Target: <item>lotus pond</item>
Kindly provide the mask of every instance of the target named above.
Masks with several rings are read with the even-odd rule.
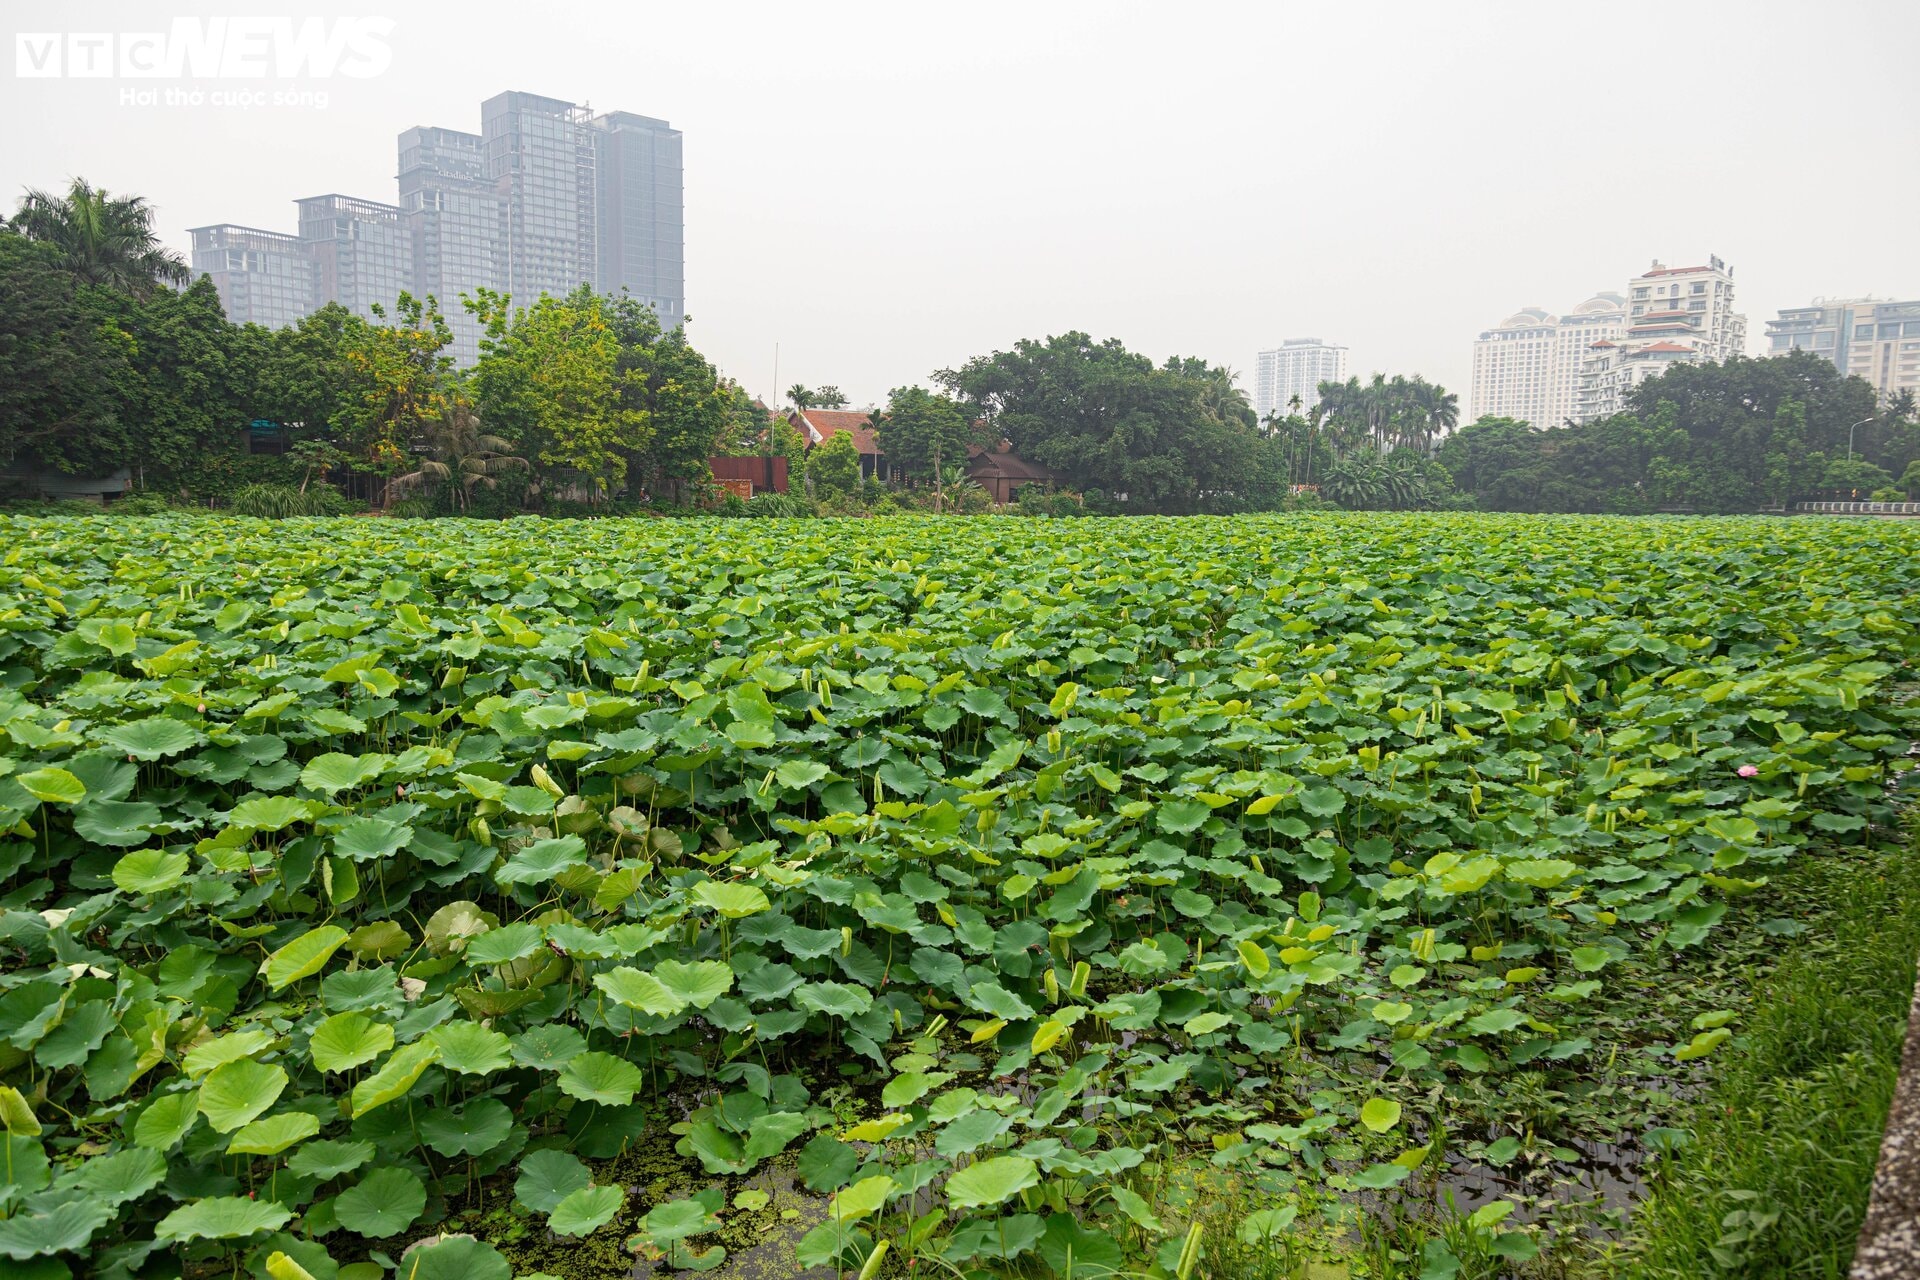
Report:
[[[1738,1013],[1660,986],[1800,858],[1883,825],[1915,717],[1894,699],[1920,641],[1920,524],[1370,515],[1233,519],[465,522],[0,518],[0,1267],[9,1277],[238,1275],[483,1280],[713,1271],[759,1240],[786,1252],[754,1274],[1173,1276],[1383,1273],[1353,1247],[1373,1219],[1479,1187],[1404,1274],[1495,1274],[1552,1248],[1553,1219],[1526,1208],[1524,1189],[1669,1134],[1644,1104],[1740,1050]]]

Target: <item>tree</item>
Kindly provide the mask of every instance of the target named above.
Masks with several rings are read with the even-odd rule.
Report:
[[[456,510],[467,511],[476,488],[495,488],[503,475],[532,470],[527,459],[513,454],[511,442],[484,432],[479,418],[468,402],[456,400],[427,437],[428,456],[422,458],[414,471],[390,479],[388,486],[388,499],[431,484],[447,484]]]
[[[618,347],[615,368],[620,404],[634,422],[644,422],[646,431],[628,451],[628,473],[645,477],[653,492],[667,492],[677,501],[686,501],[692,488],[712,481],[708,460],[726,430],[735,405],[729,386],[706,359],[690,345],[684,327],[662,332],[653,310],[630,298],[614,299],[606,306]]]
[[[1071,332],[1040,341],[1022,340],[1011,350],[980,357],[937,375],[937,380],[963,404],[966,417],[984,420],[993,436],[1004,437],[1019,454],[1058,471],[1072,487],[1103,490],[1130,511],[1193,511],[1239,495],[1249,476],[1265,469],[1255,465],[1262,444],[1253,415],[1230,395],[1232,375],[1198,360],[1175,358],[1158,367],[1112,338],[1098,343],[1085,333]]]
[[[816,405],[814,394],[811,390],[800,384],[795,384],[788,389],[787,397],[797,410],[803,411]]]
[[[404,292],[398,296],[389,324],[387,310],[374,305],[372,321],[350,316],[343,324],[339,351],[346,392],[331,424],[364,469],[383,475],[393,475],[411,458],[411,446],[448,413],[452,359],[444,353],[453,336],[431,299],[421,301]]]
[[[849,402],[847,398],[837,385],[827,384],[813,390],[811,394],[811,407],[826,409],[838,409],[845,408]]]
[[[639,377],[632,367],[623,368],[620,341],[609,302],[584,285],[562,299],[545,294],[529,308],[510,309],[507,297],[484,289],[468,304],[485,324],[480,359],[470,376],[481,418],[538,464],[543,474],[563,487],[583,486],[588,501],[602,501],[624,487],[629,458],[646,450],[652,438],[650,418],[630,383]]]
[[[53,247],[59,267],[82,283],[107,287],[141,298],[151,295],[158,283],[185,284],[189,278],[188,268],[178,255],[162,247],[153,232],[153,210],[141,196],[115,196],[76,177],[65,195],[29,189],[10,225],[22,235]]]
[[[1920,502],[1920,458],[1908,464],[1897,482],[1898,486],[1906,492],[1908,501]]]
[[[891,391],[886,412],[875,411],[870,417],[878,443],[890,466],[910,478],[931,478],[935,490],[936,510],[944,510],[945,470],[964,463],[970,445],[984,442],[984,431],[972,424],[959,404],[947,396],[918,387],[900,387]]]
[[[118,429],[117,405],[111,389],[135,374],[130,344],[117,329],[103,331],[61,267],[56,249],[0,230],[0,467],[35,463],[72,474],[108,469],[94,465],[101,433]]]
[[[807,480],[817,493],[848,495],[854,492],[860,481],[859,455],[850,434],[837,431],[824,442],[809,451],[806,463]]]
[[[1598,420],[1536,432],[1509,420],[1484,420],[1457,432],[1440,447],[1438,457],[1483,507],[1511,510],[1633,512],[1669,509],[1724,513],[1776,507],[1820,491],[1870,492],[1920,451],[1920,430],[1900,417],[1892,404],[1876,413],[1874,389],[1863,380],[1842,375],[1830,362],[1805,351],[1780,357],[1677,366],[1635,388],[1626,412]],[[1848,429],[1856,423],[1856,469],[1845,466]]]

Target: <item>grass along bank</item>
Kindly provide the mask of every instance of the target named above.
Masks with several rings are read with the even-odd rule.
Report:
[[[1897,1077],[1920,945],[1920,837],[1885,845],[1865,854],[1806,859],[1786,881],[1799,901],[1829,904],[1805,934],[1784,947],[1777,964],[1758,984],[1744,1018],[1743,1051],[1721,1060],[1709,1089],[1692,1108],[1690,1143],[1653,1173],[1656,1190],[1634,1215],[1633,1274],[1646,1280],[1726,1275],[1836,1279],[1846,1276],[1866,1206],[1884,1124]]]

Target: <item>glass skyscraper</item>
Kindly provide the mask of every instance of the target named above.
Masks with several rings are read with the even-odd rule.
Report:
[[[399,137],[400,205],[411,235],[417,293],[435,297],[454,334],[453,357],[463,367],[477,360],[481,322],[467,311],[461,299],[480,288],[506,292],[502,235],[506,203],[486,175],[480,136],[448,129],[423,127],[406,130]]]
[[[598,289],[611,295],[627,291],[656,310],[663,328],[670,329],[684,322],[684,229],[682,135],[662,120],[616,111],[595,118],[598,173]]]
[[[415,291],[414,260],[411,237],[403,225],[399,207],[332,193],[298,201],[300,237],[314,263],[317,303],[337,302],[359,315],[371,316],[376,305],[390,315],[400,293]]]
[[[397,206],[335,194],[302,200],[297,238],[226,225],[195,230],[194,269],[209,272],[233,319],[285,325],[333,300],[365,315],[375,302],[389,309],[400,291],[435,297],[455,336],[452,354],[463,367],[477,359],[481,325],[467,314],[461,300],[481,287],[510,294],[515,305],[528,305],[543,294],[563,295],[584,284],[610,294],[629,293],[654,309],[667,329],[685,322],[682,135],[665,121],[622,111],[595,115],[584,104],[510,91],[482,103],[480,134],[424,125],[400,133]]]
[[[236,323],[280,327],[294,324],[315,309],[315,268],[306,248],[298,236],[229,224],[192,229],[191,271],[211,277],[229,319]]]

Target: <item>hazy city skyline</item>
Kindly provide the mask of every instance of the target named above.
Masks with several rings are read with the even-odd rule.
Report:
[[[1351,372],[1422,373],[1466,398],[1475,335],[1529,304],[1553,311],[1660,261],[1689,266],[1714,254],[1735,265],[1753,353],[1762,320],[1818,297],[1920,297],[1920,243],[1892,229],[1920,193],[1920,175],[1890,160],[1920,111],[1920,88],[1900,67],[1920,31],[1920,6],[1860,0],[1837,22],[1774,3],[1618,8],[1604,18],[1519,7],[1375,6],[1362,15],[1288,4],[1213,6],[1195,13],[1149,4],[978,5],[944,15],[864,4],[659,11],[556,8],[528,26],[524,5],[420,3],[388,11],[390,63],[373,76],[273,81],[22,78],[17,54],[0,96],[15,118],[33,121],[0,156],[0,193],[9,212],[25,187],[62,188],[72,176],[152,200],[167,244],[185,251],[187,228],[225,222],[286,229],[293,200],[329,192],[391,193],[397,132],[466,118],[474,101],[514,89],[669,119],[686,136],[686,293],[695,344],[756,394],[834,382],[861,405],[967,357],[1072,328],[1119,339],[1156,359],[1191,354],[1234,367],[1251,394],[1255,352],[1308,332],[1349,347]],[[369,14],[362,5],[168,7],[85,2],[13,5],[11,33],[153,32],[175,17],[272,12],[299,19]],[[234,87],[325,94],[326,108],[122,105],[127,90]],[[1712,86],[1712,111],[1672,101],[1683,85]]]

